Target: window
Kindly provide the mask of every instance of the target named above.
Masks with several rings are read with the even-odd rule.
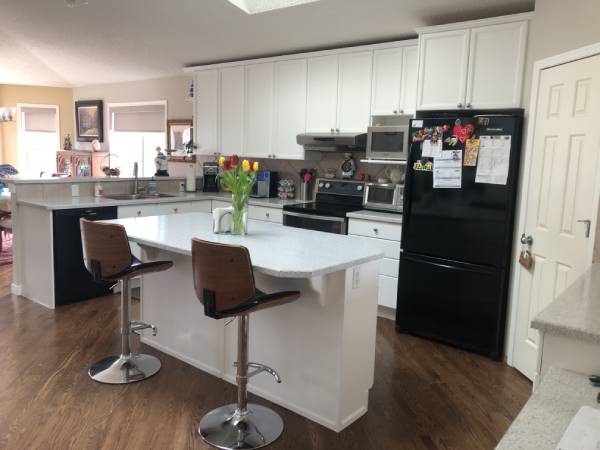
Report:
[[[60,148],[59,135],[59,108],[55,105],[35,105],[17,104],[19,170],[24,178],[37,178],[43,176],[49,176],[56,171],[56,151]]]
[[[120,168],[122,176],[132,176],[134,163],[138,162],[140,176],[148,177],[153,176],[156,170],[154,162],[157,147],[166,148],[166,101],[160,101],[156,102],[130,103],[116,103],[108,105],[110,129],[109,133],[110,145],[110,154],[115,155],[111,159],[111,166]]]

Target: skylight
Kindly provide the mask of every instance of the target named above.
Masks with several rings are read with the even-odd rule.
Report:
[[[304,4],[316,2],[320,0],[228,0],[228,1],[248,14],[256,14],[278,9],[281,9]]]

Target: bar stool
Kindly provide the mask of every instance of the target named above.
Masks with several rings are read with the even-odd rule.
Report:
[[[167,270],[174,264],[170,261],[142,262],[131,254],[128,238],[124,227],[116,224],[108,224],[90,221],[82,218],[80,224],[84,262],[85,266],[95,281],[121,282],[121,354],[117,356],[110,356],[92,365],[88,372],[91,378],[98,382],[110,384],[126,384],[146,379],[158,372],[161,366],[160,360],[152,355],[132,353],[131,348],[130,335],[150,327],[156,336],[156,327],[142,322],[131,321],[131,293],[130,282],[131,278],[144,274]]]
[[[198,432],[207,443],[222,449],[255,449],[268,445],[277,439],[283,431],[283,422],[280,416],[272,410],[260,405],[247,403],[247,384],[250,377],[262,372],[270,373],[279,384],[282,380],[274,369],[264,365],[248,361],[249,314],[257,310],[274,307],[298,299],[301,293],[297,291],[288,291],[266,294],[256,289],[254,280],[250,256],[246,247],[213,243],[193,238],[192,243],[193,276],[196,295],[203,304],[205,315],[215,319],[230,318],[238,318],[238,332],[237,369],[237,403],[220,407],[210,412],[203,417],[199,425]],[[248,367],[255,370],[248,374]]]

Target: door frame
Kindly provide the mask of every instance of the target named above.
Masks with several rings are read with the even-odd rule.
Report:
[[[56,111],[55,117],[56,137],[56,151],[61,149],[60,141],[61,143],[60,116],[60,105],[56,104],[40,104],[20,103],[16,103],[16,115],[17,137],[17,160],[19,167],[23,167],[24,163],[26,159],[23,151],[21,151],[20,146],[23,141],[23,131],[21,128],[21,116],[22,108],[29,108],[52,109]]]
[[[524,232],[526,217],[526,210],[530,184],[532,151],[535,135],[536,118],[540,79],[543,70],[595,56],[600,55],[600,42],[536,61],[533,66],[532,83],[525,139],[523,172],[520,178],[520,188],[518,192],[518,207],[513,246],[513,258],[521,248],[520,235]],[[514,364],[514,359],[516,343],[518,300],[518,294],[520,282],[520,273],[519,264],[513,263],[511,269],[511,276],[509,289],[508,336],[506,348],[507,363],[511,368]],[[597,215],[600,198],[600,172],[597,166],[596,175],[596,194],[594,204],[594,210]],[[588,256],[588,263],[592,263],[594,242],[596,237],[597,222],[591,231],[590,240],[591,247]]]

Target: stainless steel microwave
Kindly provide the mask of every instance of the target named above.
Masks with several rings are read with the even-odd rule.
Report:
[[[409,142],[409,132],[410,128],[408,124],[406,125],[384,126],[373,126],[368,128],[367,139],[366,156],[368,159],[391,160],[407,160],[408,156]]]
[[[404,185],[392,183],[383,183],[367,182],[365,185],[365,190],[363,200],[363,205],[366,209],[383,210],[401,213],[403,210],[403,193]]]

